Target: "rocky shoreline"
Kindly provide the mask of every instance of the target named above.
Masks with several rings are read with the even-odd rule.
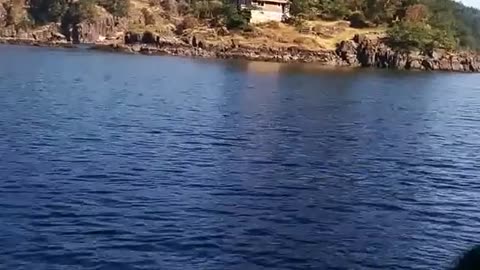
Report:
[[[11,45],[31,46],[38,47],[43,47],[64,48],[78,48],[76,45],[69,42],[55,41],[42,41],[29,39],[7,38],[0,38],[0,44]]]
[[[480,72],[480,55],[470,52],[449,52],[442,50],[432,50],[427,52],[413,51],[397,51],[387,46],[385,41],[379,40],[371,40],[357,35],[351,40],[341,42],[337,47],[336,52],[344,62],[351,66],[371,67],[396,69],[419,70],[434,70],[460,72]]]
[[[416,51],[396,51],[389,47],[381,40],[373,40],[357,35],[353,39],[340,42],[335,50],[307,50],[294,47],[279,48],[271,47],[261,47],[253,48],[237,44],[232,40],[231,46],[219,46],[208,44],[194,37],[186,40],[181,40],[177,38],[164,38],[156,36],[138,36],[133,39],[131,34],[127,33],[124,43],[101,43],[92,45],[91,49],[101,51],[153,55],[166,55],[190,57],[228,59],[240,59],[256,61],[310,63],[315,63],[335,67],[366,67],[387,69],[412,70],[467,72],[480,72],[480,55],[468,52],[451,53],[439,50],[423,53]],[[75,44],[58,41],[42,41],[8,38],[10,39],[0,39],[0,44],[9,44],[48,47],[77,48]]]

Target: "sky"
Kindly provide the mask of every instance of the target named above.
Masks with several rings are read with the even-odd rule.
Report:
[[[460,2],[461,2],[468,6],[472,6],[478,8],[480,8],[480,0],[460,0]]]

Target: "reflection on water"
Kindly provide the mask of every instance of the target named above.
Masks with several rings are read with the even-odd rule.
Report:
[[[347,73],[358,72],[359,69],[344,67],[327,66],[325,65],[313,63],[280,63],[272,62],[250,61],[226,61],[229,65],[233,65],[245,70],[247,73],[262,74],[292,73],[292,72],[304,74],[308,73],[312,74],[325,73]]]
[[[480,222],[478,184],[480,137],[478,122],[480,99],[477,75],[435,73],[389,72],[356,69],[326,70],[314,65],[294,65],[233,61],[194,60],[182,58],[136,56],[10,47],[0,47],[0,68],[0,268],[15,269],[167,269],[446,269],[459,253],[474,243],[480,229],[472,225]]]

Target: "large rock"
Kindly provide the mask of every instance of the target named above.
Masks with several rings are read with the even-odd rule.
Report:
[[[148,44],[156,44],[157,42],[158,36],[153,33],[149,31],[145,31],[142,36],[141,43]]]
[[[17,32],[14,27],[10,26],[11,27],[4,27],[0,28],[0,37],[12,38],[16,37],[17,33]]]
[[[418,51],[398,51],[394,50],[388,46],[381,40],[372,40],[362,35],[356,35],[352,40],[342,41],[337,45],[336,53],[343,63],[350,66],[377,67],[381,68],[402,69],[442,70],[449,71],[474,72],[480,72],[480,56],[470,53],[448,53],[444,50],[437,49],[422,53]]]
[[[460,59],[456,56],[450,56],[450,60],[451,70],[458,71],[465,71],[464,66],[462,64]]]
[[[124,40],[125,45],[131,45],[131,46],[144,44],[147,45],[153,45],[157,47],[190,47],[188,39],[183,41],[175,36],[168,36],[170,35],[162,36],[158,35],[158,34],[147,31],[143,33],[138,33],[129,31],[125,33]]]
[[[142,33],[132,32],[130,31],[125,33],[124,40],[125,44],[141,44],[139,43],[148,44],[157,44],[160,40],[159,36],[149,31],[146,31]]]
[[[421,61],[418,59],[408,59],[405,67],[407,68],[405,69],[412,69],[416,70],[418,69],[422,69],[423,66],[422,65]]]
[[[116,18],[110,14],[105,12],[99,12],[99,15],[92,20],[85,21],[79,24],[75,25],[68,31],[63,31],[66,36],[70,35],[70,39],[75,43],[95,43],[102,42],[108,39],[111,40],[119,38],[123,35],[123,32],[127,24],[126,19]]]
[[[442,59],[438,60],[438,69],[441,70],[447,71],[452,70],[452,65],[450,60],[446,58],[440,58]]]
[[[29,35],[30,35],[32,39],[39,41],[54,41],[65,40],[66,38],[65,36],[59,33],[60,27],[60,26],[54,23],[53,23],[38,28],[34,30],[29,31]]]
[[[3,5],[3,4],[0,0],[0,27],[2,27],[6,25],[7,12]]]
[[[140,43],[142,40],[142,34],[134,32],[128,31],[130,32],[126,32],[124,39],[124,43],[127,44],[133,44]]]
[[[349,65],[357,65],[359,62],[358,56],[359,56],[357,49],[358,49],[358,45],[352,40],[341,41],[340,43],[337,47],[336,53],[337,53],[339,57]]]
[[[435,64],[434,60],[432,59],[423,59],[422,63],[421,63],[424,69],[429,70],[435,70],[436,65]]]

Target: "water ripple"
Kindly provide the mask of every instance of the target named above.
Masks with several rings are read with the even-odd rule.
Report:
[[[0,67],[0,269],[379,269],[447,269],[460,251],[474,244],[480,232],[479,221],[480,133],[478,129],[480,96],[476,75],[434,73],[326,72],[313,73],[287,65],[201,61],[166,57],[162,58],[11,47],[1,47]],[[258,65],[267,65],[273,74],[257,74]]]

